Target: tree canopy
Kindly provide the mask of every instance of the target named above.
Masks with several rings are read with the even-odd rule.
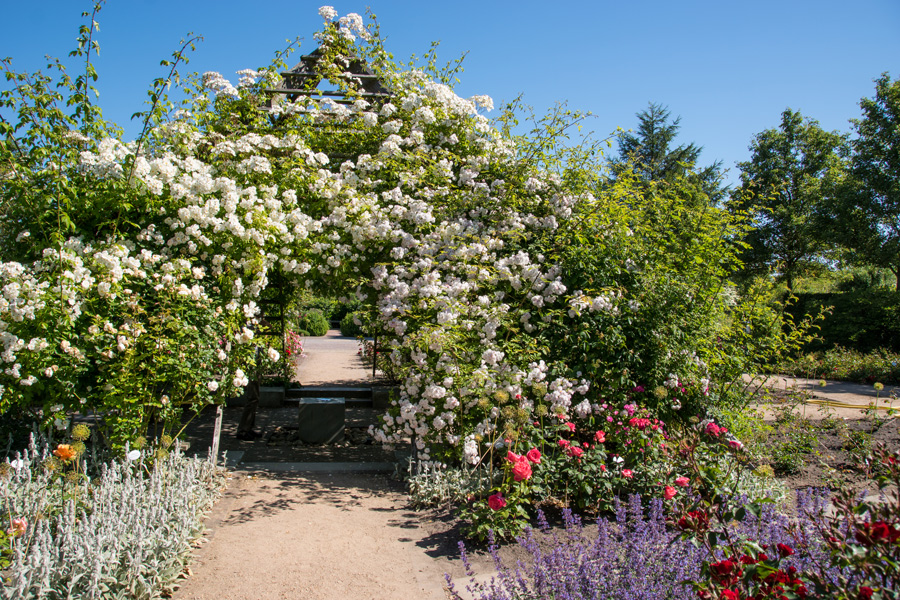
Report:
[[[863,117],[852,122],[857,136],[851,143],[852,153],[848,170],[837,193],[825,198],[821,209],[823,229],[831,241],[849,250],[850,261],[856,264],[888,268],[896,277],[896,290],[900,292],[900,79],[891,82],[889,75],[885,73],[877,79],[874,98],[864,98],[859,102]]]
[[[614,174],[619,174],[626,169],[632,170],[640,180],[646,183],[655,182],[671,182],[678,178],[688,178],[698,183],[713,204],[722,197],[721,181],[722,173],[720,160],[704,168],[699,167],[698,161],[703,148],[693,143],[674,145],[680,128],[681,117],[671,118],[671,113],[668,108],[660,104],[651,102],[646,109],[636,114],[639,122],[636,132],[623,132],[618,136],[619,154],[611,161]]]
[[[763,273],[775,266],[789,289],[793,289],[796,278],[808,268],[820,265],[826,245],[819,234],[815,217],[823,199],[834,192],[834,183],[843,170],[848,148],[846,136],[837,132],[825,132],[814,119],[805,118],[798,112],[787,109],[783,112],[780,126],[757,134],[750,146],[751,159],[739,164],[741,184],[731,195],[730,207],[735,211],[748,211],[755,226],[745,239],[747,245],[743,257],[746,273]]]

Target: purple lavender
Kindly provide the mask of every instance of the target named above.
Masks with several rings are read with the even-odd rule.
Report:
[[[696,599],[696,593],[687,582],[699,578],[701,563],[708,558],[704,549],[681,538],[678,532],[667,529],[662,501],[654,498],[645,509],[639,496],[631,496],[627,504],[616,503],[615,519],[599,519],[595,528],[585,528],[578,517],[568,511],[564,512],[564,530],[552,532],[543,514],[538,514],[538,530],[527,529],[517,542],[531,556],[527,562],[518,561],[514,566],[505,565],[493,540],[489,546],[497,571],[488,583],[473,582],[465,588],[478,600],[495,600],[552,598],[556,600],[611,599],[621,600]],[[797,518],[792,519],[778,512],[774,504],[765,505],[758,519],[750,514],[740,523],[730,526],[734,535],[772,547],[779,542],[804,549],[785,561],[784,566],[794,565],[800,571],[828,564],[828,551],[818,535],[815,525],[828,501],[828,492],[805,491],[797,493]],[[461,555],[468,575],[472,575],[464,544],[460,542]],[[451,578],[446,576],[451,597],[460,600]]]
[[[466,588],[479,600],[492,600],[552,598],[559,600],[574,600],[606,598],[655,600],[696,598],[692,588],[682,582],[697,577],[703,557],[702,550],[679,539],[676,533],[667,530],[661,500],[653,500],[646,515],[639,496],[632,496],[626,505],[617,503],[615,520],[600,519],[595,528],[585,529],[579,518],[568,511],[564,512],[564,531],[550,533],[542,514],[539,519],[543,526],[539,531],[528,529],[517,541],[532,556],[528,564],[518,562],[513,568],[503,564],[495,544],[489,546],[495,562],[496,574],[489,583],[473,583]],[[461,598],[451,588],[452,598]]]

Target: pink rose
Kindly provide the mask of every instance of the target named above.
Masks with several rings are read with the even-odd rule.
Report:
[[[501,493],[497,492],[497,493],[492,495],[488,497],[488,505],[490,509],[495,511],[504,508],[507,504]]]
[[[629,469],[623,469],[622,474],[624,477],[629,478],[633,478],[633,472]]]
[[[576,428],[574,423],[570,422],[566,422],[565,424],[571,432],[575,432],[575,430]]]
[[[567,440],[561,439],[558,442],[559,446],[563,448],[565,448],[569,446],[570,444],[571,443]]]
[[[687,477],[682,476],[675,479],[675,484],[678,486],[683,487],[687,487],[689,484],[689,478]]]
[[[570,446],[567,450],[567,454],[572,457],[576,458],[580,458],[584,452],[581,448],[574,446]]]
[[[516,454],[509,450],[506,459],[510,462],[515,463],[521,460],[522,456]]]
[[[526,456],[527,460],[534,464],[540,464],[541,460],[541,453],[537,448],[533,448],[527,452]]]
[[[677,492],[675,488],[671,486],[665,486],[663,494],[664,498],[667,500],[673,499]]]
[[[707,434],[713,437],[717,437],[724,431],[718,425],[713,422],[709,422],[706,427],[705,430]]]
[[[515,481],[518,482],[529,479],[532,475],[532,469],[530,463],[524,457],[513,464],[512,471]]]
[[[594,437],[597,443],[604,443],[605,441],[605,432],[601,430],[596,432]]]
[[[740,441],[736,440],[733,440],[729,441],[729,446],[733,449],[737,450],[741,450],[743,448],[743,444]]]

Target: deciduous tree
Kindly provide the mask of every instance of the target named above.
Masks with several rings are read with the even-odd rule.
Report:
[[[848,146],[846,136],[836,131],[828,132],[822,129],[817,121],[803,117],[801,113],[785,109],[779,129],[768,129],[756,135],[750,146],[751,156],[749,161],[739,163],[741,185],[731,195],[731,209],[749,212],[756,226],[745,239],[748,245],[744,254],[745,271],[749,273],[760,272],[776,266],[789,289],[793,289],[796,277],[809,267],[820,261],[825,243],[816,222],[815,216],[825,197],[832,193],[835,181],[844,169]]]
[[[896,278],[896,289],[900,292],[900,79],[891,82],[889,75],[885,73],[876,80],[875,97],[861,99],[862,118],[852,122],[858,137],[852,141],[852,156],[848,175],[842,183],[839,194],[830,197],[823,207],[823,222],[832,239],[850,251],[850,260],[858,264],[876,266],[889,269]]]

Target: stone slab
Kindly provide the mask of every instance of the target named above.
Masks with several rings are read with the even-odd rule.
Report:
[[[379,410],[388,410],[392,396],[399,396],[399,388],[392,386],[377,386],[372,388],[372,407]]]
[[[309,443],[329,443],[337,441],[343,438],[345,425],[346,401],[342,398],[301,398],[293,401],[298,404],[298,432],[300,440]]]
[[[284,403],[285,395],[285,391],[283,387],[280,386],[276,387],[260,387],[260,399],[259,406],[265,408],[274,408],[281,407]]]

